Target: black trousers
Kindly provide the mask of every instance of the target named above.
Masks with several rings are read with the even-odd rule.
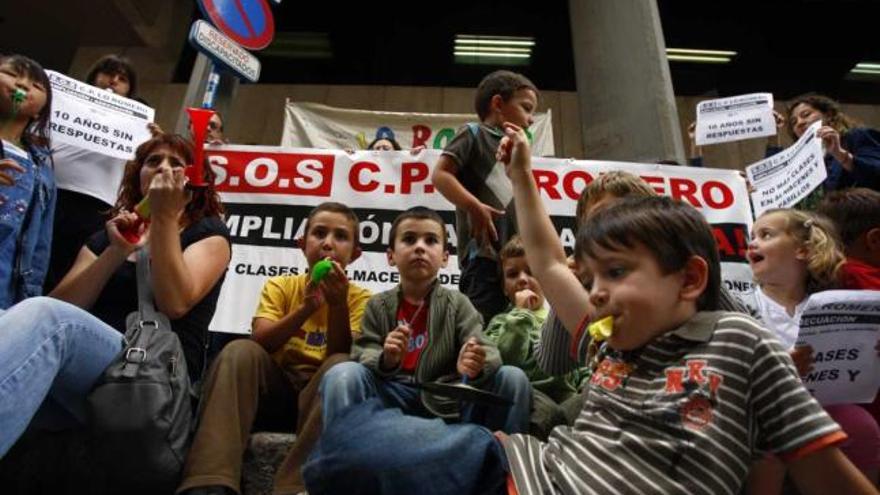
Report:
[[[509,302],[504,294],[500,268],[497,261],[487,258],[477,256],[472,259],[463,261],[459,287],[460,292],[466,295],[483,318],[484,325],[488,324],[492,317],[506,309]]]

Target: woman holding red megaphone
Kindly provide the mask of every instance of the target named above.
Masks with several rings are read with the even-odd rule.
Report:
[[[104,230],[93,235],[82,248],[72,268],[50,295],[87,310],[115,329],[125,332],[125,315],[137,309],[136,251],[149,245],[151,260],[151,280],[157,308],[171,319],[173,330],[180,336],[191,378],[196,379],[201,372],[208,325],[213,315],[225,271],[231,255],[229,233],[221,218],[222,207],[214,186],[210,167],[203,167],[202,187],[189,188],[186,170],[195,157],[189,141],[177,135],[161,134],[138,147],[134,159],[126,165],[119,196]],[[135,209],[147,197],[149,222],[144,222]]]

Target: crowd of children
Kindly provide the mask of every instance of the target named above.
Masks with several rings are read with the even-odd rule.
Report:
[[[99,376],[122,349],[126,315],[137,308],[136,252],[147,249],[154,262],[150,280],[158,310],[168,315],[181,342],[191,382],[202,384],[198,418],[176,493],[198,495],[240,493],[243,459],[252,430],[295,431],[297,439],[274,475],[275,494],[459,493],[580,494],[592,493],[778,494],[795,487],[802,494],[877,494],[880,459],[879,403],[819,405],[800,381],[813,365],[813,349],[797,345],[801,312],[813,293],[836,288],[880,290],[880,146],[873,130],[858,128],[827,98],[799,98],[778,122],[797,136],[820,118],[830,174],[818,211],[774,209],[756,219],[746,255],[757,285],[754,300],[739,301],[724,288],[715,236],[703,216],[692,205],[661,196],[635,175],[610,170],[587,185],[577,203],[575,251],[567,257],[534,182],[526,133],[538,104],[539,90],[523,75],[501,70],[487,76],[476,89],[475,110],[481,122],[465,125],[445,148],[431,176],[438,191],[455,206],[461,290],[444,287],[437,278],[450,256],[445,222],[435,211],[419,206],[398,214],[390,229],[386,261],[401,274],[397,287],[375,294],[348,281],[345,268],[360,256],[358,216],[345,204],[325,201],[311,210],[298,243],[310,271],[267,280],[251,323],[251,338],[229,342],[207,366],[208,328],[232,253],[210,167],[204,167],[208,187],[188,191],[183,167],[194,157],[190,141],[157,128],[122,169],[118,198],[98,197],[66,178],[64,208],[57,208],[56,171],[88,158],[50,145],[47,129],[52,90],[45,72],[35,61],[16,55],[0,57],[0,455],[27,449],[26,430],[75,430],[89,424],[86,398]],[[97,63],[87,82],[130,97],[136,95],[136,73],[124,59],[108,56]],[[400,150],[394,135],[377,136],[371,149]],[[108,473],[107,492],[121,492],[126,473]],[[153,210],[146,224],[132,211],[147,197]],[[222,121],[217,114],[207,140],[222,143]]]

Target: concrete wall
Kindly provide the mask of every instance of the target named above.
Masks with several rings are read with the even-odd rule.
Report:
[[[281,138],[285,98],[306,102],[316,102],[338,107],[374,110],[461,113],[472,112],[473,88],[380,86],[296,85],[245,84],[240,86],[231,110],[225,117],[227,133],[232,142],[250,144],[277,145]],[[581,125],[576,93],[572,92],[544,91],[540,94],[539,111],[552,108],[556,154],[560,157],[584,158],[585,154],[580,131]],[[741,168],[762,158],[767,140],[757,139],[706,147],[703,149],[706,165],[718,168]],[[186,88],[184,84],[147,84],[142,85],[140,93],[157,111],[157,120],[164,129],[173,129]],[[880,128],[880,106],[862,105],[843,105],[844,111],[871,127]],[[702,97],[676,97],[682,136],[687,139],[686,127],[695,117],[695,107]],[[783,102],[777,102],[777,109],[783,111]],[[788,138],[783,136],[783,145],[791,144]]]

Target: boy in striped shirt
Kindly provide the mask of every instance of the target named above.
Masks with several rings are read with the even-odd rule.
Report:
[[[565,327],[574,330],[574,342],[582,341],[587,321],[613,316],[613,332],[595,356],[596,367],[584,396],[584,406],[573,427],[557,427],[545,444],[523,434],[502,438],[511,476],[510,487],[520,493],[677,493],[700,494],[739,493],[748,474],[750,462],[758,452],[770,451],[789,461],[790,473],[803,493],[877,493],[870,484],[833,445],[847,438],[800,383],[791,361],[774,337],[749,317],[719,310],[720,267],[717,249],[710,227],[699,213],[689,205],[666,198],[633,198],[620,200],[595,213],[578,232],[575,253],[594,275],[588,292],[568,268],[562,247],[542,204],[531,173],[528,143],[521,129],[507,124],[499,153],[513,184],[516,208],[528,262]],[[544,349],[549,352],[568,353],[568,349]]]

